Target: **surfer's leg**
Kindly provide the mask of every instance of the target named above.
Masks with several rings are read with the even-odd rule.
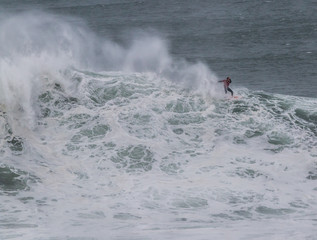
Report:
[[[233,96],[233,92],[229,87],[227,89],[230,93],[231,91],[231,96]]]
[[[224,88],[225,94],[227,94],[227,87],[225,85]]]

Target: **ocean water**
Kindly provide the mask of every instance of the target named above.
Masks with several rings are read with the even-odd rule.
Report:
[[[0,0],[0,239],[52,240],[151,239],[317,239],[317,83],[316,74],[317,26],[316,3],[312,1],[103,1],[18,1]],[[223,86],[217,82],[228,75],[232,78],[232,88],[237,98],[231,98],[223,93]]]

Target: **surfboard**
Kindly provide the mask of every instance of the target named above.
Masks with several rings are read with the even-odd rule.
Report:
[[[224,99],[231,101],[236,100],[240,100],[244,97],[235,95],[233,96],[226,96]]]
[[[243,98],[240,96],[235,96],[237,95],[234,96],[230,97],[232,96],[226,98],[229,100],[239,100]]]

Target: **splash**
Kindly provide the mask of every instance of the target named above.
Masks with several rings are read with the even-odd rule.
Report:
[[[191,64],[182,59],[177,60],[172,57],[168,50],[168,43],[157,34],[138,31],[131,35],[131,41],[127,46],[121,45],[107,39],[101,38],[89,30],[85,23],[78,19],[63,17],[43,12],[29,12],[16,15],[10,15],[0,21],[0,103],[5,105],[11,119],[13,127],[34,128],[37,111],[35,102],[41,90],[55,83],[61,84],[67,89],[74,88],[73,83],[64,71],[71,68],[82,69],[87,69],[95,71],[152,72],[180,86],[210,94],[214,93],[214,83],[217,77],[212,73],[206,65],[200,62]]]

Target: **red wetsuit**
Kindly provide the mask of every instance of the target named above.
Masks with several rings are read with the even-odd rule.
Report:
[[[229,88],[230,82],[231,84],[231,79],[229,78],[226,79],[218,81],[221,82],[225,83],[224,84],[224,88],[226,95],[227,93],[227,91],[229,91],[233,97],[233,91]]]

